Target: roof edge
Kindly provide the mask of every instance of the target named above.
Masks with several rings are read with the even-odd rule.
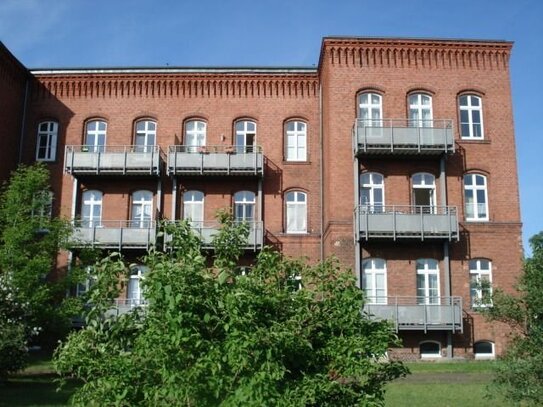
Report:
[[[244,75],[257,74],[317,74],[317,67],[159,67],[134,67],[130,68],[122,67],[111,67],[101,68],[44,68],[30,69],[31,73],[36,76],[43,75],[66,75],[89,74],[158,74],[176,74],[180,73],[197,74],[240,74]]]

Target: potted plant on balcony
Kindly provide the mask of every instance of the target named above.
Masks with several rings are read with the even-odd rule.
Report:
[[[198,152],[202,154],[207,154],[208,152],[208,151],[206,147],[207,146],[201,146],[198,148]]]

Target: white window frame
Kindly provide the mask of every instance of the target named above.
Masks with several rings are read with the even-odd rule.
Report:
[[[436,189],[435,176],[432,174],[424,172],[412,174],[411,180],[412,178],[413,199],[412,201],[413,205],[417,205],[416,201],[415,190],[418,189],[430,190],[430,203],[428,208],[420,205],[419,204],[420,208],[416,208],[418,212],[422,211],[424,213],[435,213],[436,207]]]
[[[460,125],[461,139],[472,140],[480,140],[484,139],[483,111],[482,98],[476,95],[470,94],[459,95]],[[473,116],[476,111],[479,113],[480,122],[476,123]],[[462,112],[467,112],[467,121],[462,121]],[[480,135],[476,135],[476,130],[478,124],[480,127]],[[468,129],[467,134],[464,133],[464,125],[467,125]],[[462,105],[462,99],[466,97],[466,103]],[[478,106],[473,103],[474,99],[478,101]]]
[[[440,277],[439,262],[434,259],[417,259],[416,264],[417,300],[417,304],[422,305],[439,305],[441,296],[440,287]],[[430,281],[432,277],[436,277],[436,292],[432,293],[433,289],[431,287]],[[423,285],[419,287],[419,277],[423,277]],[[422,296],[420,290],[423,290]]]
[[[495,343],[491,341],[487,340],[478,340],[480,341],[476,341],[473,345],[473,348],[474,358],[478,360],[488,360],[495,359],[496,354],[495,353]],[[475,348],[475,346],[480,343],[488,343],[491,345],[492,351],[491,353],[476,353]]]
[[[153,220],[153,192],[146,190],[139,190],[132,193],[131,214],[131,227],[138,228],[150,228]]]
[[[366,303],[371,304],[387,304],[388,300],[387,296],[388,290],[387,285],[387,273],[386,260],[379,258],[364,259],[362,265],[362,287],[366,295]],[[378,287],[377,282],[377,277],[382,276],[384,285],[383,287]],[[378,291],[383,291],[383,295],[378,295]]]
[[[239,191],[234,194],[234,215],[235,221],[241,222],[244,221],[251,222],[255,221],[256,217],[256,196],[254,192],[250,191]],[[248,208],[251,206],[252,216],[248,216]],[[238,218],[238,208],[241,208],[242,216]]]
[[[480,308],[491,307],[493,303],[481,303],[486,294],[481,286],[482,281],[488,281],[489,287],[484,290],[488,290],[488,294],[492,296],[492,263],[490,260],[481,258],[482,259],[473,259],[469,261],[470,289],[471,308]],[[486,268],[482,267],[483,263],[486,263],[487,267]]]
[[[183,219],[188,220],[192,227],[200,227],[203,225],[204,217],[204,193],[200,191],[195,190],[192,190],[184,192],[183,197]]]
[[[185,123],[185,136],[184,138],[185,144],[188,148],[188,151],[197,152],[200,147],[204,147],[206,145],[207,123],[202,120],[190,120]]]
[[[432,96],[428,94],[424,93],[413,93],[408,96],[409,108],[409,123],[410,127],[433,127],[433,119]],[[429,104],[424,104],[424,99],[429,100]]]
[[[35,193],[32,199],[32,208],[31,215],[33,218],[46,219],[52,219],[52,213],[53,201],[54,197],[53,192],[46,190]]]
[[[307,193],[300,191],[290,191],[285,194],[286,213],[285,226],[286,233],[293,234],[302,234],[307,233],[307,211],[308,207],[307,202]],[[294,219],[294,222],[289,223],[289,219]]]
[[[463,175],[464,179],[465,221],[488,221],[489,219],[488,192],[487,185],[487,177],[481,174],[473,173]],[[479,202],[478,191],[484,191],[484,202]],[[471,191],[473,201],[468,204],[468,191]],[[477,179],[482,179],[483,183],[481,185],[477,185]],[[466,184],[467,178],[471,178],[471,184]],[[470,218],[469,211],[470,206],[473,215]],[[484,213],[479,210],[484,208]]]
[[[382,127],[382,95],[374,92],[363,92],[358,95],[358,119],[361,120],[366,127]],[[375,102],[374,98],[377,98],[377,102]],[[367,97],[367,100],[362,100]]]
[[[82,197],[81,220],[82,226],[86,228],[101,227],[102,218],[103,198],[103,193],[98,190],[88,190],[83,192]],[[95,208],[99,208],[99,213],[96,217],[94,214]],[[89,216],[85,215],[85,209],[87,206],[89,209]]]
[[[135,148],[137,152],[151,152],[156,143],[157,125],[156,121],[147,119],[138,120],[135,124],[135,133],[134,142]]]
[[[94,267],[89,265],[85,267],[85,271],[86,277],[84,281],[77,283],[76,287],[75,288],[75,295],[76,297],[80,297],[87,294],[91,288],[95,281]]]
[[[85,147],[87,151],[92,152],[104,152],[107,141],[107,122],[103,120],[98,119],[94,119],[87,122],[85,127],[86,131],[85,136]],[[102,123],[105,128],[100,129]],[[88,140],[92,137],[92,143]]]
[[[385,203],[385,192],[384,177],[382,174],[374,172],[365,172],[360,175],[360,205],[362,205],[363,209],[373,213],[380,213],[384,211]],[[376,191],[380,190],[382,198],[382,202],[376,201]],[[365,191],[367,191],[367,198]]]
[[[51,162],[56,160],[56,156],[58,135],[58,122],[54,121],[45,121],[38,124],[38,129],[36,149],[36,161]]]
[[[128,306],[133,307],[137,307],[145,304],[146,302],[144,293],[142,287],[142,283],[148,270],[147,266],[140,265],[136,265],[131,268],[131,273],[130,274],[126,292],[126,301]],[[137,283],[137,290],[132,286]]]
[[[252,153],[254,150],[254,146],[256,146],[256,142],[257,126],[255,122],[251,120],[238,120],[235,124],[235,148],[237,153]],[[252,143],[250,143],[251,137],[252,139]]]
[[[285,123],[285,160],[293,162],[303,162],[307,161],[307,123],[299,120],[290,120]],[[293,129],[288,130],[291,124],[293,125]]]
[[[440,342],[432,340],[426,340],[419,343],[419,350],[421,359],[430,359],[441,358],[442,356],[441,352],[442,350],[442,345]],[[438,346],[438,353],[425,353],[423,354],[421,350],[421,346],[426,343],[430,343],[437,344]]]

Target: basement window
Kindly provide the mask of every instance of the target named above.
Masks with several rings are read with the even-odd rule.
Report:
[[[433,341],[426,341],[421,343],[420,344],[420,355],[422,359],[440,358],[441,356],[441,345],[439,342]]]

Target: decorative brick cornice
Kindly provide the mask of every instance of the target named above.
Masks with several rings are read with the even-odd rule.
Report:
[[[55,74],[36,75],[36,79],[33,94],[34,98],[54,97],[61,98],[100,98],[147,97],[163,98],[194,97],[242,98],[249,97],[265,98],[272,97],[287,98],[291,97],[302,98],[315,98],[318,94],[318,78],[315,71],[307,74],[285,75],[217,75],[143,74],[126,74],[122,75],[100,74],[59,75]]]
[[[512,43],[504,41],[454,40],[392,39],[355,38],[325,38],[322,43],[319,65],[319,71],[324,61],[335,66],[345,66],[389,68],[430,68],[475,69],[489,69],[504,70],[508,69],[509,60]]]

